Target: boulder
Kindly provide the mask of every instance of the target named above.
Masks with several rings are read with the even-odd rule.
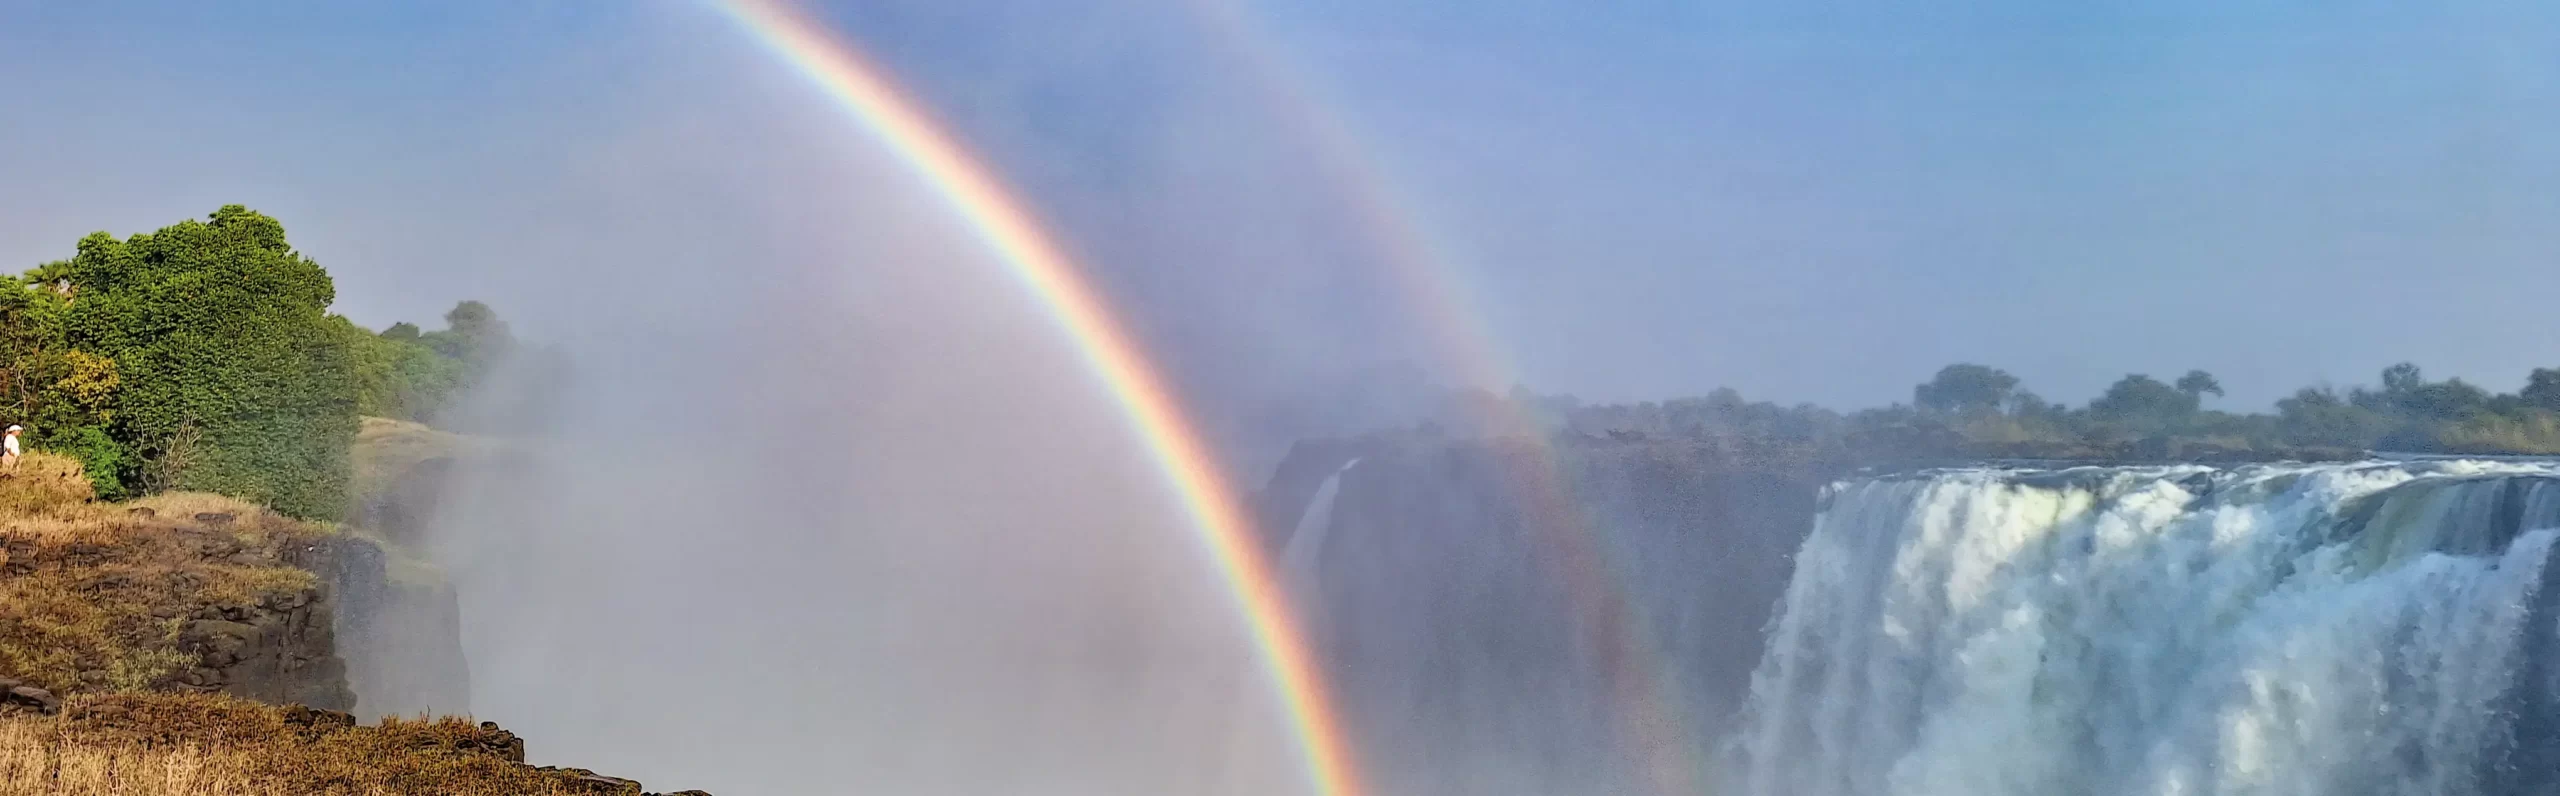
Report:
[[[61,701],[49,691],[12,680],[0,679],[0,715],[14,713],[29,712],[41,715],[53,715],[61,710]]]

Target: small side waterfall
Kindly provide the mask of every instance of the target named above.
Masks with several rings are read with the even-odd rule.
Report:
[[[1312,593],[1314,575],[1327,536],[1332,524],[1333,508],[1343,475],[1360,462],[1355,458],[1343,465],[1322,482],[1312,497],[1297,526],[1283,548],[1280,563],[1281,572],[1300,593]]]
[[[2387,464],[1950,471],[1834,484],[1798,559],[1734,745],[1733,792],[1758,796],[2505,796],[2560,792],[2560,629],[2549,561],[2560,520],[2560,468],[2530,462]]]

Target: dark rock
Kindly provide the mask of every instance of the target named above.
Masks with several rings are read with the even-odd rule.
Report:
[[[1810,531],[1825,476],[1822,461],[1720,441],[1613,435],[1587,444],[1548,445],[1532,440],[1372,440],[1300,445],[1256,497],[1253,516],[1269,551],[1285,550],[1312,512],[1322,483],[1338,475],[1321,548],[1291,551],[1307,555],[1308,639],[1325,670],[1343,673],[1333,685],[1343,721],[1361,735],[1392,735],[1417,727],[1468,727],[1470,732],[1416,739],[1379,767],[1416,772],[1446,771],[1487,754],[1535,756],[1558,770],[1615,770],[1621,748],[1592,740],[1617,729],[1586,706],[1607,704],[1636,688],[1671,688],[1664,697],[1685,704],[1676,733],[1717,738],[1745,699],[1769,617],[1792,572],[1791,555]],[[1659,656],[1663,670],[1612,663],[1633,648]],[[1418,782],[1374,782],[1380,792],[1446,792]],[[1587,792],[1641,791],[1635,784],[1602,780]],[[1452,647],[1454,638],[1499,641],[1496,649]],[[1444,661],[1428,671],[1402,665],[1409,661]]]
[[[289,706],[284,711],[283,718],[285,725],[307,738],[314,738],[335,731],[352,728],[356,725],[355,717],[349,713],[338,711],[318,709],[298,704]]]
[[[288,560],[317,574],[329,586],[339,654],[346,662],[351,687],[360,697],[360,718],[460,711],[470,708],[468,667],[461,650],[459,604],[453,589],[442,583],[395,583],[389,575],[391,552],[374,541],[341,533],[288,551]]]
[[[636,781],[589,773],[575,778],[576,781],[582,784],[594,785],[617,790],[639,791],[641,787],[640,783]]]
[[[232,523],[236,518],[235,514],[223,512],[202,512],[194,515],[194,520],[200,523],[217,528],[226,526]]]
[[[49,691],[37,687],[13,683],[4,690],[0,690],[0,715],[15,712],[30,712],[42,715],[53,715],[61,710],[61,701]]]

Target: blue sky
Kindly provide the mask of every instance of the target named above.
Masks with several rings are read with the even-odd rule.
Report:
[[[1857,406],[1897,400],[1938,365],[1963,359],[2007,367],[2050,398],[2078,402],[2121,373],[2213,369],[2245,407],[2314,381],[2355,382],[2400,359],[2510,390],[2529,367],[2560,364],[2549,297],[2559,293],[2560,181],[2559,13],[2523,3],[1980,3],[1949,14],[1898,3],[1312,1],[1254,6],[1251,28],[1373,148],[1432,232],[1449,243],[1503,350],[1534,386],[1601,399],[1667,398],[1731,384],[1756,397]],[[429,317],[462,296],[489,297],[530,329],[569,339],[596,333],[571,306],[608,299],[676,313],[700,296],[607,283],[616,274],[671,280],[743,252],[789,259],[795,223],[827,227],[827,174],[805,160],[859,141],[732,29],[690,4],[456,2],[408,8],[304,2],[228,7],[134,1],[0,10],[0,256],[30,266],[92,229],[135,232],[238,200],[275,213],[340,280],[342,309],[369,324]],[[895,69],[1041,205],[1155,344],[1211,402],[1246,404],[1416,352],[1412,314],[1248,69],[1172,0],[827,3],[821,13]],[[873,191],[900,196],[895,170],[869,169]]]

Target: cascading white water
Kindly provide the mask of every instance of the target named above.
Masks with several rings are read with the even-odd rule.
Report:
[[[1281,558],[1281,567],[1284,577],[1303,590],[1312,588],[1312,580],[1326,537],[1330,531],[1335,498],[1343,475],[1359,463],[1359,459],[1353,458],[1327,477],[1314,493],[1291,536],[1284,545]]]
[[[2560,467],[2514,461],[2387,464],[1946,471],[1835,484],[1798,558],[1736,741],[1735,792],[1757,796],[2114,796],[2399,794],[2441,796],[2553,792],[2551,664],[2555,620],[2542,579],[2560,520]]]

